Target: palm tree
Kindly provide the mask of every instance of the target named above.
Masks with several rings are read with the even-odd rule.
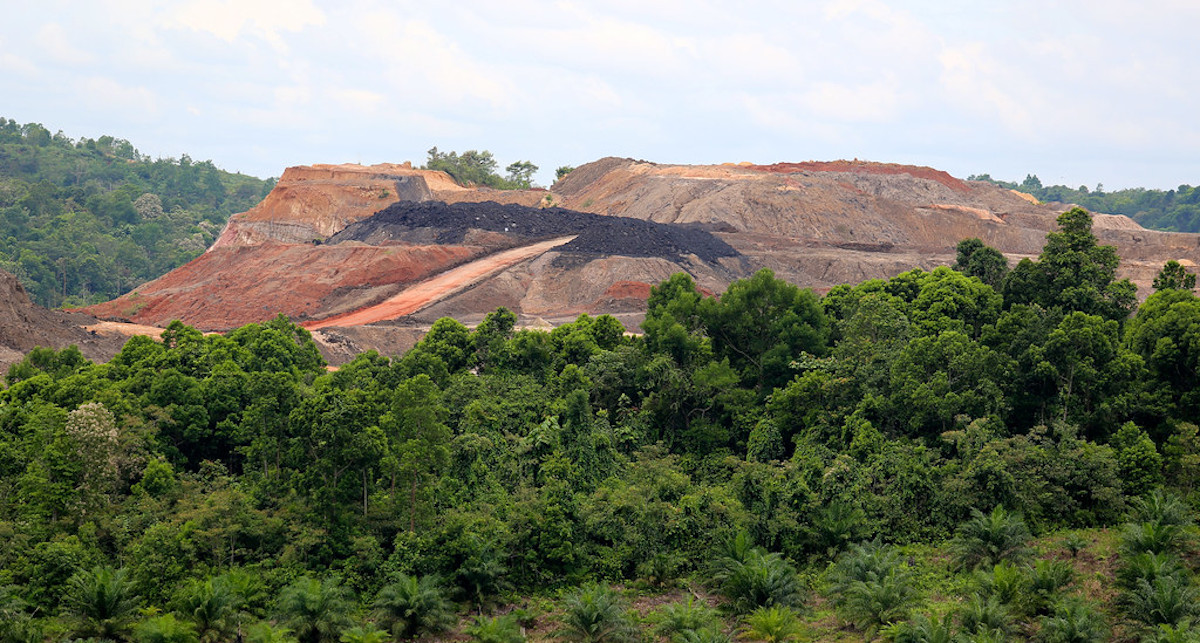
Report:
[[[1045,616],[1040,619],[1041,625],[1039,639],[1045,643],[1095,643],[1108,640],[1109,629],[1103,615],[1087,604],[1078,600],[1059,602],[1052,616]]]
[[[292,629],[282,626],[275,626],[265,620],[251,625],[246,630],[246,641],[249,643],[294,643],[296,640],[292,633]]]
[[[801,624],[792,608],[776,605],[769,607],[760,607],[749,614],[746,619],[746,624],[742,630],[744,638],[772,643],[785,643],[796,640],[803,631]]]
[[[1012,621],[1008,608],[994,597],[984,597],[976,595],[958,610],[961,627],[963,632],[970,635],[998,635],[1002,638],[1012,630]]]
[[[1198,615],[1197,591],[1189,585],[1187,579],[1176,576],[1163,576],[1150,581],[1143,579],[1138,579],[1134,588],[1123,595],[1121,601],[1128,616],[1149,626],[1165,625],[1175,625]]]
[[[575,643],[619,643],[633,640],[636,633],[625,607],[618,595],[608,587],[594,583],[590,583],[567,595],[564,601],[564,613],[562,619],[562,627],[557,631],[558,636]]]
[[[908,621],[896,623],[883,629],[884,638],[890,639],[894,643],[951,643],[956,640],[953,625],[952,615],[947,614],[941,622],[931,619],[925,615],[919,615]]]
[[[347,592],[334,578],[321,581],[311,577],[303,577],[283,589],[279,597],[276,608],[281,623],[292,630],[300,643],[331,643],[339,640],[342,631],[350,625],[349,613],[352,605]]]
[[[1141,640],[1142,643],[1195,643],[1200,642],[1200,631],[1193,628],[1190,622],[1185,621],[1176,626],[1163,624],[1158,626],[1153,630],[1144,635]]]
[[[1039,560],[1035,564],[1029,576],[1030,607],[1034,613],[1044,614],[1054,603],[1060,591],[1074,581],[1075,571],[1073,567],[1065,561],[1055,560]]]
[[[731,609],[738,613],[747,613],[759,607],[777,605],[792,607],[800,605],[803,599],[803,588],[795,569],[777,553],[768,553],[760,548],[754,548],[740,561],[728,559],[722,564],[722,571],[715,575],[715,580],[719,583],[721,592],[730,602]]]
[[[990,514],[984,514],[977,509],[972,509],[972,517],[960,526],[949,545],[957,568],[973,569],[980,566],[993,566],[1002,561],[1020,562],[1030,554],[1027,544],[1032,537],[1026,525],[1020,516],[1007,513],[1001,506],[997,506]]]
[[[1167,553],[1142,552],[1122,559],[1116,573],[1117,586],[1130,590],[1135,589],[1138,581],[1143,579],[1152,583],[1158,578],[1167,576],[1182,577],[1186,576],[1186,570],[1179,558],[1173,554]]]
[[[126,639],[132,627],[139,599],[134,594],[133,584],[124,568],[114,570],[109,567],[96,567],[89,571],[78,573],[69,580],[60,612],[71,625],[70,633],[79,638],[95,638],[121,641]]]
[[[675,603],[663,606],[651,618],[656,624],[654,630],[656,634],[669,638],[690,631],[695,631],[715,627],[717,623],[717,612],[706,604],[689,595],[687,602]]]
[[[344,631],[339,639],[341,643],[383,643],[387,641],[389,637],[389,633],[385,631],[368,624],[355,626]]]
[[[896,568],[879,580],[855,581],[848,590],[844,602],[840,610],[844,617],[853,622],[855,626],[871,635],[881,627],[906,618],[916,594],[911,575]]]
[[[225,578],[218,577],[192,584],[177,604],[177,609],[195,624],[200,643],[216,643],[233,639],[236,632],[243,600],[232,588]]]
[[[401,574],[396,581],[381,589],[374,603],[375,612],[382,625],[390,630],[397,639],[411,639],[422,633],[441,631],[454,619],[452,607],[438,579],[432,576],[417,577]]]
[[[195,627],[189,622],[179,620],[171,613],[147,619],[133,629],[134,639],[138,643],[195,643],[199,641]]]
[[[527,639],[517,619],[517,614],[510,613],[502,616],[492,617],[477,616],[472,625],[468,626],[466,633],[475,641],[479,643],[524,643]]]
[[[1134,522],[1144,523],[1149,522],[1187,527],[1191,525],[1193,521],[1190,509],[1179,497],[1165,492],[1160,487],[1145,496],[1132,500],[1131,516]]]
[[[1132,523],[1124,525],[1121,536],[1121,555],[1127,557],[1132,557],[1142,552],[1179,554],[1186,544],[1188,536],[1185,527],[1177,524],[1152,521],[1154,522]]]

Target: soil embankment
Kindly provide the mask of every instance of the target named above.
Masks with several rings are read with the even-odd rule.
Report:
[[[97,322],[94,318],[81,314],[50,310],[34,304],[15,276],[0,269],[0,378],[6,373],[10,365],[20,361],[26,353],[36,347],[49,347],[59,350],[75,344],[86,358],[98,361],[106,361],[119,352],[127,337],[122,334],[84,330],[83,326]]]
[[[440,300],[473,286],[482,280],[514,265],[540,255],[555,247],[569,243],[575,237],[563,237],[500,252],[443,272],[433,277],[412,285],[399,294],[380,303],[353,312],[303,324],[309,330],[326,328],[358,326],[393,319],[414,313]]]

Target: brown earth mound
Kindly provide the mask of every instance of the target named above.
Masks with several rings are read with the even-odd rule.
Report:
[[[9,365],[20,361],[26,353],[36,347],[64,348],[75,344],[87,359],[105,361],[120,351],[126,337],[116,333],[89,332],[81,327],[96,322],[94,318],[80,314],[49,310],[33,304],[16,277],[0,269],[0,377],[7,371]]]
[[[177,318],[203,330],[223,330],[270,319],[281,313],[299,319],[354,310],[392,296],[406,285],[463,263],[484,252],[480,247],[454,246],[371,247],[353,243],[331,246],[269,244],[213,249],[184,266],[116,300],[88,308],[87,312],[102,318],[126,320],[142,324],[163,325]]]
[[[787,174],[802,172],[842,172],[872,174],[903,174],[918,178],[936,181],[954,190],[967,193],[969,189],[965,183],[942,171],[927,167],[863,161],[856,160],[852,161],[841,160],[830,162],[820,162],[814,161],[795,163],[786,162],[767,165],[757,165],[743,166],[753,170],[767,172]]]

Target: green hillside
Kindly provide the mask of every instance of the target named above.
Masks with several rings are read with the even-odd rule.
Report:
[[[283,318],[208,337],[175,321],[158,342],[137,336],[108,365],[89,364],[74,350],[37,350],[9,371],[0,394],[0,641],[116,640],[345,643],[432,638],[498,643],[544,640],[602,643],[770,641],[1196,641],[1200,616],[1196,514],[1200,501],[1200,305],[1193,277],[1176,264],[1163,269],[1154,294],[1138,307],[1130,282],[1115,280],[1115,249],[1097,245],[1086,211],[1064,212],[1040,257],[1014,267],[977,239],[962,242],[957,265],[835,288],[823,297],[776,279],[768,269],[733,284],[719,298],[704,297],[689,276],[678,273],[651,290],[643,336],[627,336],[615,318],[585,316],[551,331],[515,329],[516,315],[499,308],[473,330],[443,318],[412,351],[391,359],[370,352],[329,373],[308,333]]]
[[[209,161],[196,162],[184,155],[177,159],[151,159],[138,152],[129,141],[107,136],[75,140],[36,124],[22,124],[0,117],[0,268],[16,274],[36,302],[49,307],[82,305],[111,299],[192,259],[211,244],[231,214],[249,209],[269,193],[274,181],[221,171]]]

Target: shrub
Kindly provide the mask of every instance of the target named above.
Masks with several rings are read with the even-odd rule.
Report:
[[[974,569],[980,566],[993,566],[1002,561],[1019,562],[1028,556],[1030,551],[1027,545],[1032,536],[1023,520],[1017,515],[1010,514],[999,505],[989,514],[984,514],[976,509],[972,511],[972,517],[959,527],[949,546],[957,568]]]
[[[802,627],[798,618],[792,609],[778,605],[768,607],[763,606],[756,609],[747,616],[745,625],[742,630],[743,638],[762,641],[769,643],[783,643],[797,639],[802,632]]]
[[[137,606],[137,599],[133,590],[133,584],[124,568],[115,570],[107,567],[96,567],[89,571],[77,573],[69,581],[60,611],[69,624],[71,633],[78,638],[92,638],[122,640],[131,629]]]
[[[658,635],[670,638],[676,635],[691,631],[696,631],[716,627],[718,620],[716,610],[690,596],[686,602],[665,605],[650,617],[655,624],[654,631]]]
[[[526,637],[515,613],[510,613],[505,615],[491,618],[482,616],[478,616],[472,624],[466,629],[466,633],[475,641],[479,643],[524,643]]]
[[[975,596],[959,609],[959,617],[962,631],[974,635],[999,635],[1001,639],[1012,631],[1012,620],[1008,608],[994,597]]]
[[[282,590],[276,607],[281,623],[292,630],[296,638],[303,643],[327,643],[339,640],[342,631],[350,625],[349,613],[352,605],[347,592],[336,579],[319,580],[304,576]]]
[[[726,571],[717,577],[721,592],[730,602],[731,609],[737,613],[747,613],[761,607],[779,606],[792,607],[799,606],[803,599],[803,588],[794,568],[777,553],[767,553],[757,549],[750,553],[744,562],[736,562],[729,565]]]
[[[862,581],[855,582],[849,589],[841,611],[843,615],[860,629],[870,634],[881,627],[906,618],[916,595],[916,591],[910,574],[895,569],[880,580]]]
[[[910,620],[893,624],[883,629],[883,635],[895,643],[951,643],[956,640],[953,625],[952,615],[946,615],[941,622],[931,619],[925,615],[919,615]]]
[[[564,601],[564,613],[562,619],[562,627],[558,630],[557,635],[569,641],[580,643],[619,643],[634,640],[636,632],[623,603],[615,592],[606,586],[593,583],[581,587],[567,596]]]
[[[173,613],[150,618],[137,625],[133,631],[133,638],[138,643],[195,643],[199,640],[195,627],[190,623],[178,620]]]
[[[1176,625],[1197,615],[1197,591],[1188,584],[1186,579],[1175,576],[1163,576],[1150,581],[1139,578],[1134,588],[1123,595],[1121,601],[1126,613],[1130,618],[1150,626],[1164,625]]]
[[[1081,601],[1074,600],[1057,603],[1052,616],[1043,616],[1040,620],[1039,640],[1048,643],[1091,643],[1108,640],[1109,629],[1103,615],[1093,607]]]
[[[401,574],[396,581],[381,589],[374,602],[375,613],[381,624],[399,639],[409,639],[423,633],[442,631],[453,619],[452,606],[437,578],[430,576],[419,577]]]

